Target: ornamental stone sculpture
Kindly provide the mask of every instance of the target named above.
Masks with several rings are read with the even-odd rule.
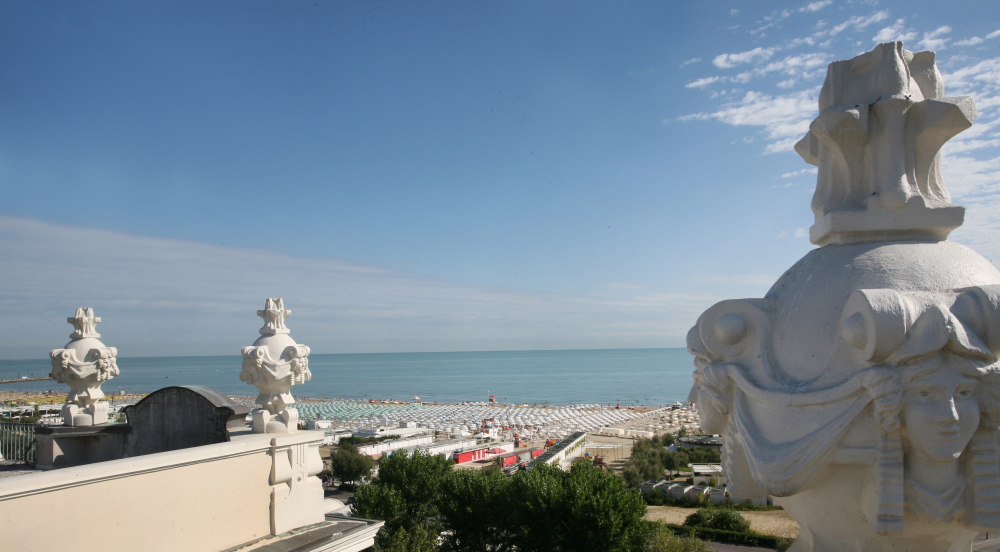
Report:
[[[51,350],[50,355],[52,366],[51,377],[62,383],[68,384],[71,390],[62,409],[63,425],[72,426],[90,426],[107,423],[108,419],[108,403],[100,400],[106,397],[101,390],[102,383],[120,374],[116,362],[117,348],[107,347],[99,340],[100,334],[95,331],[96,324],[101,322],[101,318],[94,316],[93,308],[77,308],[75,316],[66,319],[76,330],[70,335],[71,340],[64,348]]]
[[[284,319],[292,314],[290,310],[284,310],[282,298],[268,298],[264,310],[258,310],[256,314],[264,319],[264,325],[259,331],[261,335],[252,346],[243,348],[242,353],[244,359],[240,379],[257,387],[260,392],[255,402],[262,407],[252,412],[253,433],[285,433],[297,431],[298,416],[297,409],[289,407],[295,402],[290,390],[293,385],[301,384],[311,379],[311,373],[308,368],[309,347],[297,343],[288,335],[290,331],[284,324]]]
[[[786,272],[762,299],[726,300],[708,309],[688,334],[688,348],[695,357],[694,385],[690,399],[698,404],[704,430],[724,436],[723,462],[731,493],[747,499],[775,495],[802,530],[791,551],[968,551],[978,532],[1000,529],[1000,457],[997,438],[1000,417],[1000,274],[991,263],[967,247],[946,241],[947,234],[963,222],[964,208],[952,204],[940,170],[940,146],[974,121],[976,110],[971,98],[946,98],[932,52],[911,53],[898,42],[880,45],[865,55],[831,64],[820,97],[820,114],[796,149],[807,162],[819,165],[811,240],[818,246]]]

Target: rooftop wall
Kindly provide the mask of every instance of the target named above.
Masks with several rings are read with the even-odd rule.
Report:
[[[27,552],[61,550],[69,546],[76,552],[106,552],[109,548],[152,551],[216,552],[308,524],[323,521],[322,490],[315,476],[318,448],[323,432],[301,432],[282,436],[259,434],[236,435],[228,442],[85,465],[0,480],[0,529],[5,549]]]

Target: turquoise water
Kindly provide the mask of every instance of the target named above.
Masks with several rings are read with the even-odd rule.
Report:
[[[608,403],[660,405],[685,400],[692,384],[692,356],[684,349],[627,349],[608,350],[353,354],[313,354],[308,358],[313,380],[292,389],[296,397],[408,400],[417,395],[426,402],[486,401],[489,395],[496,395],[498,401],[535,404]],[[209,356],[205,357],[155,357],[118,359],[121,375],[104,384],[103,391],[110,393],[122,388],[129,392],[148,392],[171,385],[205,385],[231,395],[256,395],[256,389],[239,380],[242,359],[237,356]],[[48,375],[50,368],[48,359],[27,360],[0,360],[0,379]],[[4,384],[3,390],[37,391],[69,388],[53,381]]]

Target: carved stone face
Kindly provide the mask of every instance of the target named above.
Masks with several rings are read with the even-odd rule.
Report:
[[[948,354],[949,360],[942,363],[939,356],[924,362],[939,364],[939,368],[928,374],[914,379],[906,384],[904,392],[901,420],[905,433],[908,451],[936,463],[947,463],[957,459],[968,444],[980,422],[980,407],[975,392],[976,380],[961,374],[951,366],[951,362],[961,362],[965,360]]]

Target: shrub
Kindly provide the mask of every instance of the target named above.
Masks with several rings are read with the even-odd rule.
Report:
[[[685,521],[684,525],[688,526],[701,527],[718,530],[740,532],[750,532],[750,523],[738,512],[729,509],[713,508],[701,508],[689,516]]]
[[[707,543],[695,537],[679,535],[665,523],[643,520],[632,536],[632,543],[629,549],[630,552],[708,552]]]

